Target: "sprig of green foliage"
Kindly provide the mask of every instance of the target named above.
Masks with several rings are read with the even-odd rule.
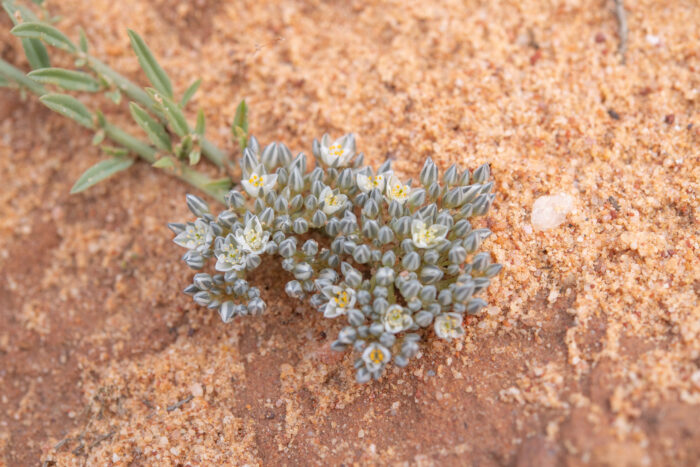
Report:
[[[232,183],[228,178],[212,180],[188,167],[197,165],[203,156],[220,168],[226,169],[230,164],[228,156],[205,137],[206,122],[202,108],[198,112],[194,129],[187,120],[184,110],[199,88],[202,80],[197,80],[188,87],[180,99],[176,101],[171,80],[141,36],[132,30],[128,31],[133,50],[146,76],[153,87],[143,89],[90,54],[87,37],[81,29],[78,45],[53,25],[45,11],[43,20],[28,7],[12,0],[4,0],[1,4],[15,25],[11,32],[20,39],[32,71],[27,74],[0,58],[0,86],[17,86],[23,93],[28,91],[40,97],[40,101],[51,109],[94,131],[94,144],[101,144],[105,138],[150,163],[156,168],[168,171],[221,201]],[[101,93],[117,104],[121,103],[123,95],[127,96],[131,116],[148,138],[148,144],[108,123],[100,110],[90,111],[75,97],[74,93]],[[126,162],[129,156],[125,154],[118,154],[89,168],[74,185],[72,192],[80,192],[114,174],[127,169],[132,164]],[[248,137],[247,106],[242,100],[233,123],[234,137],[242,149],[246,147]],[[49,52],[52,47],[74,58],[75,69],[52,67]],[[48,92],[47,85],[59,92]]]

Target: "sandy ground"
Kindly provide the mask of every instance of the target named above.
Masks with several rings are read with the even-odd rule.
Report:
[[[609,1],[446,1],[434,2],[288,1],[48,0],[63,29],[76,38],[78,25],[86,28],[95,55],[145,84],[128,44],[127,26],[141,32],[169,72],[179,93],[198,76],[204,80],[194,105],[205,110],[211,137],[233,153],[227,130],[240,98],[246,97],[251,108],[251,129],[263,143],[282,139],[295,151],[308,151],[313,137],[354,131],[371,165],[392,158],[400,175],[414,177],[428,154],[444,168],[455,161],[472,168],[489,161],[500,195],[484,224],[496,232],[486,245],[506,268],[487,293],[491,305],[483,317],[470,321],[465,339],[457,344],[432,343],[408,369],[391,371],[379,382],[356,386],[349,356],[329,352],[332,323],[280,293],[285,279],[272,261],[256,273],[271,309],[264,317],[224,324],[179,291],[190,281],[165,223],[187,219],[185,185],[144,165],[78,196],[67,195],[74,180],[101,157],[87,131],[6,89],[0,95],[0,465],[175,465],[314,465],[406,463],[420,465],[698,465],[700,458],[700,270],[698,263],[698,179],[700,175],[700,4],[692,0],[628,2],[630,35],[626,66],[620,65],[616,22]],[[576,208],[563,225],[544,232],[533,231],[529,214],[538,196],[562,193],[572,195]],[[1,57],[27,68],[5,19],[0,21]],[[125,110],[93,98],[113,120],[128,122]]]

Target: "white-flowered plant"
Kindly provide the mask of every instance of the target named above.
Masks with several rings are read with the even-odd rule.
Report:
[[[187,204],[198,219],[189,224],[169,224],[176,234],[175,243],[188,249],[183,258],[192,269],[203,270],[210,258],[216,260],[212,270],[197,273],[186,291],[198,303],[218,311],[225,323],[237,316],[261,313],[266,307],[259,290],[247,284],[247,272],[260,266],[263,254],[280,258],[282,268],[294,277],[284,287],[289,297],[306,300],[327,318],[343,320],[348,324],[341,329],[331,348],[341,351],[352,347],[356,354],[355,366],[359,383],[380,377],[389,362],[403,367],[418,353],[420,338],[432,335],[449,341],[464,335],[464,315],[477,315],[487,302],[477,296],[502,267],[491,263],[490,254],[476,252],[491,232],[485,228],[472,229],[470,219],[486,214],[494,199],[488,164],[471,172],[451,165],[440,181],[436,164],[429,158],[420,173],[419,183],[404,181],[391,171],[389,160],[375,171],[362,165],[363,154],[356,154],[354,135],[347,135],[333,141],[326,135],[312,145],[316,166],[310,171],[304,153],[293,157],[286,145],[274,143],[261,150],[253,137],[240,162],[243,192],[232,190],[226,197],[228,208],[215,217],[201,199],[188,194]],[[325,241],[308,235],[312,229],[324,235]]]

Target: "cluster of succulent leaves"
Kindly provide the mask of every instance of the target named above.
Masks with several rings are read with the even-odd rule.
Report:
[[[263,254],[280,258],[282,268],[294,277],[284,287],[288,296],[306,301],[327,318],[345,322],[331,348],[340,351],[351,348],[356,352],[355,368],[358,383],[379,378],[388,362],[404,367],[418,352],[420,339],[433,329],[436,337],[449,340],[463,335],[463,315],[476,315],[487,303],[478,296],[502,267],[491,262],[490,253],[477,251],[491,232],[486,228],[473,229],[469,219],[486,214],[494,199],[488,164],[471,172],[452,165],[440,179],[436,164],[429,158],[420,172],[419,183],[401,181],[392,171],[389,160],[375,171],[363,164],[363,154],[356,154],[355,139],[352,133],[332,142],[327,135],[313,143],[315,166],[311,171],[305,154],[294,156],[284,144],[273,143],[262,149],[252,137],[240,163],[242,174],[241,190],[234,189],[225,196],[228,208],[215,216],[203,200],[188,194],[187,205],[198,218],[186,224],[170,224],[177,244],[187,249],[182,260],[198,272],[185,291],[199,304],[217,311],[225,323],[237,316],[258,315],[267,308],[258,289],[247,281],[248,272],[260,266]]]
[[[109,158],[101,161],[86,171],[73,186],[72,193],[80,192],[112,175],[130,167],[135,159],[129,154],[135,154],[157,168],[166,170],[208,194],[220,200],[232,185],[230,178],[214,180],[189,167],[197,164],[203,155],[218,167],[224,167],[227,162],[226,154],[205,138],[205,120],[203,112],[199,110],[194,127],[187,122],[184,110],[200,86],[201,80],[194,81],[184,92],[181,98],[176,99],[171,81],[143,39],[135,31],[128,31],[133,50],[152,87],[143,89],[90,54],[88,41],[82,29],[77,45],[52,24],[56,19],[49,17],[45,9],[39,14],[20,2],[13,0],[2,0],[2,6],[15,25],[11,32],[20,39],[32,71],[26,75],[0,58],[0,86],[17,86],[24,92],[28,91],[38,95],[43,104],[94,132],[93,143],[101,146]],[[128,96],[131,116],[149,139],[144,141],[111,124],[99,110],[91,111],[76,97],[75,93],[102,93],[116,104],[122,103],[123,95]],[[247,139],[247,107],[243,100],[239,106],[232,127],[233,136],[243,146]],[[74,69],[52,67],[47,46],[59,50],[73,59]],[[48,92],[45,86],[54,87],[63,92]],[[111,140],[116,146],[102,144],[106,140]]]

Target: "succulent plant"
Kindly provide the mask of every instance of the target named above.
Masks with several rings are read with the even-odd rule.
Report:
[[[447,169],[440,180],[437,165],[429,158],[420,172],[419,183],[404,182],[392,172],[389,160],[375,171],[363,164],[363,153],[357,154],[355,137],[351,133],[333,141],[327,136],[313,142],[314,169],[309,170],[307,156],[300,152],[295,158],[285,144],[273,143],[262,149],[253,136],[240,161],[243,191],[231,190],[226,197],[227,208],[215,217],[202,199],[188,194],[186,203],[197,219],[186,224],[168,224],[176,235],[174,242],[188,250],[182,258],[188,266],[199,271],[210,265],[206,272],[198,272],[186,290],[198,304],[217,310],[225,323],[237,316],[262,314],[266,307],[258,289],[247,282],[247,273],[260,265],[263,254],[281,258],[281,267],[293,277],[285,286],[286,293],[294,299],[305,300],[326,318],[346,321],[331,347],[339,352],[351,348],[355,353],[356,380],[360,383],[379,378],[390,361],[403,368],[419,351],[419,341],[433,329],[438,338],[449,340],[463,336],[463,315],[476,315],[487,303],[477,295],[488,286],[491,278],[498,274],[502,266],[491,262],[490,254],[477,251],[492,231],[485,228],[473,229],[469,219],[486,214],[495,197],[488,164],[471,173],[454,165]],[[313,230],[325,235],[322,242],[307,234]]]

